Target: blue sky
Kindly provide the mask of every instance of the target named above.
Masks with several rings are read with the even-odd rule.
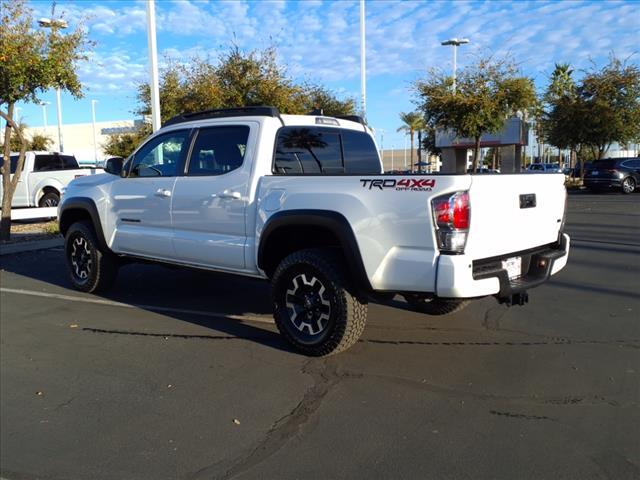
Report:
[[[377,131],[384,130],[384,147],[404,148],[404,136],[395,130],[400,126],[399,112],[413,110],[411,83],[433,67],[449,72],[451,68],[452,47],[442,47],[440,41],[453,37],[467,37],[472,43],[458,49],[458,68],[462,68],[482,53],[510,54],[521,66],[523,74],[533,78],[539,88],[543,88],[555,62],[571,62],[578,70],[589,67],[591,61],[603,66],[612,51],[621,58],[631,57],[633,63],[640,63],[639,1],[408,1],[366,0],[367,114],[369,122]],[[170,57],[183,60],[195,55],[215,57],[233,41],[243,49],[263,48],[276,44],[280,62],[296,80],[308,79],[323,84],[340,95],[360,98],[359,2],[355,0],[245,1],[156,0],[158,57]],[[90,61],[80,65],[79,74],[85,88],[85,97],[79,101],[62,94],[63,123],[91,122],[91,99],[97,100],[96,115],[98,121],[134,118],[136,84],[148,78],[145,1],[58,1],[55,10],[73,26],[83,18],[90,38],[98,43],[90,54]],[[42,108],[32,105],[21,105],[19,114],[29,126],[42,126]],[[51,104],[47,108],[48,125],[56,123],[55,92],[48,92],[40,97]],[[36,17],[50,16],[51,1],[30,1]]]

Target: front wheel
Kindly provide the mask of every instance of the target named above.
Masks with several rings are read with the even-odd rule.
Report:
[[[430,315],[448,315],[462,310],[469,304],[469,300],[434,298],[430,298],[416,294],[405,294],[404,297],[407,302],[415,311]]]
[[[73,287],[83,292],[95,292],[109,288],[115,280],[118,268],[116,260],[111,252],[103,251],[98,244],[92,225],[88,222],[75,222],[69,229],[65,237],[65,252],[67,267]]]
[[[344,351],[357,342],[365,327],[367,315],[367,301],[354,293],[351,280],[346,271],[341,265],[340,258],[332,249],[309,249],[292,253],[281,262],[272,278],[272,292],[275,322],[282,335],[298,350],[307,355],[314,356],[325,356]]]
[[[629,194],[634,192],[636,185],[635,180],[631,177],[626,177],[622,182],[622,192],[625,194]]]

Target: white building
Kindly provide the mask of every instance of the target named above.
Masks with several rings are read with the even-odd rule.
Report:
[[[90,163],[101,162],[110,156],[103,152],[103,145],[107,142],[109,134],[132,132],[140,125],[141,120],[116,120],[118,121],[95,122],[95,144],[94,140],[94,127],[92,123],[66,124],[62,125],[62,141],[65,153],[73,154],[80,163]],[[57,125],[46,127],[29,127],[24,131],[29,139],[35,134],[46,135],[54,141],[49,150],[60,151]]]

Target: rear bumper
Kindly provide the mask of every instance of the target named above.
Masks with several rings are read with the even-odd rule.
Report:
[[[584,178],[584,185],[588,188],[621,188],[621,179],[617,178]]]
[[[506,297],[535,287],[543,283],[565,266],[567,262],[570,243],[569,235],[561,234],[558,242],[521,252],[515,252],[497,257],[476,260],[472,260],[465,255],[452,256],[448,255],[441,255],[438,260],[438,269],[436,287],[436,295],[440,297],[459,298],[468,298],[492,295],[500,297]],[[502,261],[517,256],[522,258],[522,275],[516,278],[509,279],[507,272],[502,266]]]

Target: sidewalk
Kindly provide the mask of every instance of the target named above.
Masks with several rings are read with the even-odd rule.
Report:
[[[64,245],[64,239],[61,237],[56,238],[41,240],[29,241],[14,243],[0,244],[0,256],[8,255],[52,248],[59,247]]]

